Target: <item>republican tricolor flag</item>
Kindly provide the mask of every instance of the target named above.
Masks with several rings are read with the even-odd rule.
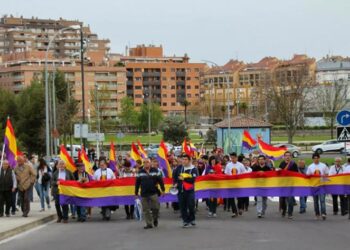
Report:
[[[144,159],[148,158],[148,156],[142,145],[139,140],[137,141],[138,145],[138,149],[143,160]]]
[[[169,162],[167,158],[168,153],[167,148],[163,141],[161,141],[159,146],[157,158],[159,164],[160,170],[161,168],[163,172],[165,176],[165,177],[172,178],[172,170],[170,166]]]
[[[132,142],[130,154],[130,162],[132,167],[134,167],[136,165],[136,161],[138,160],[142,161],[142,158],[135,144],[133,143],[135,142]]]
[[[250,134],[247,130],[244,130],[243,135],[242,142],[242,146],[250,150],[252,148],[256,145],[257,141],[252,138]]]
[[[66,169],[73,173],[78,169],[76,167],[73,160],[67,151],[64,145],[61,145],[60,150],[60,156],[59,154],[60,159],[64,161],[66,165]]]
[[[92,166],[84,149],[84,147],[82,147],[80,154],[80,159],[83,164],[84,164],[85,170],[91,178],[93,175],[93,171]]]
[[[114,144],[112,141],[110,145],[109,160],[109,166],[108,166],[114,173],[117,169],[116,167],[117,163],[116,160],[116,156]]]
[[[17,164],[17,158],[18,152],[15,134],[11,123],[10,118],[7,118],[6,128],[5,130],[4,145],[5,149],[6,157],[8,161],[10,166],[13,168],[15,168]]]
[[[287,148],[283,147],[275,147],[271,145],[266,143],[259,138],[258,137],[258,142],[260,151],[264,154],[271,159],[276,160],[281,159],[286,151],[287,151]]]
[[[185,138],[182,144],[182,152],[189,156],[190,157],[192,157],[192,153],[190,148],[187,144],[186,138]]]

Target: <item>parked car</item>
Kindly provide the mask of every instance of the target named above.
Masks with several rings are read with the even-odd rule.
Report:
[[[300,148],[294,145],[290,144],[277,144],[273,146],[278,147],[283,147],[287,148],[287,150],[291,152],[293,158],[297,158],[301,153],[301,152]]]
[[[345,145],[345,148],[340,152],[344,154],[346,153],[346,155],[350,155],[350,142],[345,142],[347,143],[343,145]]]
[[[318,153],[318,154],[322,154],[324,152],[341,152],[343,151],[345,146],[344,142],[339,142],[336,140],[328,140],[330,141],[326,141],[321,144],[313,146],[312,149],[312,151]]]
[[[79,152],[81,149],[81,145],[72,145],[73,151],[73,153],[71,153],[70,144],[67,144],[66,149],[69,155],[71,155],[73,159],[78,159],[79,153]]]

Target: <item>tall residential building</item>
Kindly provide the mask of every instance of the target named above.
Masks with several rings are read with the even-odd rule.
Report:
[[[183,103],[186,99],[189,103],[189,109],[192,106],[200,105],[200,74],[205,64],[201,63],[190,63],[189,58],[186,54],[182,57],[173,56],[169,57],[163,55],[163,47],[150,45],[150,46],[141,45],[129,49],[129,55],[122,57],[121,61],[125,64],[127,77],[126,88],[127,96],[133,99],[135,107],[139,107],[144,103],[152,102],[160,105],[162,111],[167,114],[178,114],[184,112]]]
[[[84,26],[82,22],[78,21],[61,19],[57,20],[32,18],[14,17],[3,16],[0,20],[0,54],[4,54],[28,51],[46,51],[50,41],[54,36],[58,32],[63,28],[74,27],[75,29],[65,29],[52,43],[50,47],[50,52],[52,52],[55,58],[78,57],[80,56],[80,29],[76,29],[82,26],[83,35],[85,43],[86,54],[85,56],[90,58],[94,63],[102,62],[109,52],[109,45],[110,41],[107,39],[99,39],[97,35],[91,31],[89,26]]]
[[[32,19],[9,17],[4,16],[0,21],[0,87],[6,88],[18,94],[24,88],[30,85],[34,77],[41,78],[44,68],[46,60],[45,53],[51,39],[52,41],[47,58],[48,70],[50,74],[54,71],[58,70],[64,73],[67,83],[71,85],[73,89],[71,95],[79,101],[82,101],[82,87],[80,55],[80,31],[68,29],[60,32],[61,29],[72,26],[82,26],[84,41],[84,77],[85,105],[86,117],[89,118],[96,115],[95,109],[96,105],[96,90],[99,98],[100,113],[103,119],[116,118],[120,108],[120,99],[126,95],[126,74],[125,69],[122,65],[115,62],[121,56],[109,54],[109,39],[99,39],[97,35],[91,32],[89,27],[78,21],[72,21],[61,19],[57,20],[30,18]],[[78,117],[82,117],[82,107],[80,106]],[[56,40],[52,38],[57,34]]]

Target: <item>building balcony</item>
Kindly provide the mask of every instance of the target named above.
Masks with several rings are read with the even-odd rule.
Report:
[[[161,73],[159,72],[143,72],[142,76],[145,77],[160,77]]]
[[[134,91],[132,89],[128,89],[127,92],[128,97],[129,95],[133,95]]]
[[[161,83],[161,81],[159,80],[144,80],[143,83],[144,86],[155,85],[160,85]]]
[[[134,85],[133,81],[127,81],[126,84],[128,86],[133,86]]]
[[[186,72],[184,71],[177,71],[176,74],[177,77],[185,77],[186,76]]]
[[[133,77],[133,72],[131,71],[126,71],[126,76],[129,77]]]
[[[178,86],[185,86],[185,81],[177,81],[176,84]]]

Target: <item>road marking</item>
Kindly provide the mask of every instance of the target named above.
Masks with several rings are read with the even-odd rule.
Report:
[[[27,231],[20,233],[14,236],[8,238],[1,241],[0,240],[0,245],[4,244],[17,238],[23,237],[33,232],[41,229],[53,223],[53,221],[50,222],[31,229]]]

